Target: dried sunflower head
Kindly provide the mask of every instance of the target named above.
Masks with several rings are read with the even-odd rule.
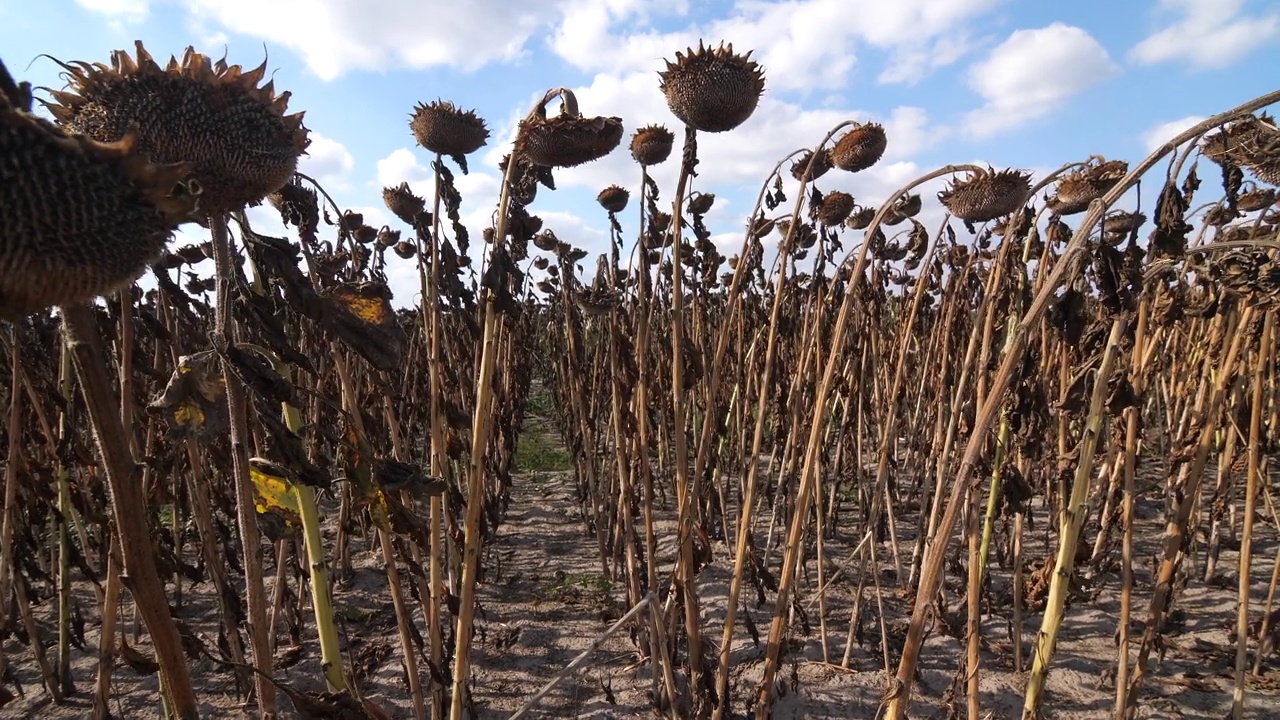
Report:
[[[1206,137],[1202,145],[1202,150],[1206,157],[1218,164],[1229,162],[1252,172],[1258,179],[1273,185],[1280,185],[1280,129],[1273,118],[1263,113],[1257,116],[1251,115],[1226,125],[1222,130]]]
[[[135,59],[123,50],[112,53],[111,66],[78,62],[61,64],[68,72],[71,91],[52,91],[53,102],[44,103],[57,120],[70,130],[107,143],[137,132],[137,149],[155,163],[191,162],[193,176],[204,189],[200,208],[209,215],[236,210],[258,202],[290,180],[309,141],[301,112],[285,116],[289,92],[276,93],[272,81],[257,87],[266,70],[266,62],[251,71],[211,59],[188,46],[180,62],[174,58],[162,69],[138,40]]]
[[[1008,169],[998,171],[990,170],[971,173],[964,179],[954,179],[948,188],[938,193],[939,200],[954,216],[968,222],[986,222],[1012,213],[1024,204],[1030,192],[1029,173]]]
[[[640,128],[632,136],[630,148],[631,153],[636,162],[645,167],[661,164],[669,157],[674,145],[674,134],[664,126],[655,124]]]
[[[485,144],[489,136],[485,121],[470,110],[464,112],[451,102],[438,100],[428,104],[417,103],[411,116],[410,128],[418,144],[429,151],[443,155],[463,156],[473,153]]]
[[[562,103],[560,113],[554,118],[545,118],[545,106],[539,106],[540,112],[520,121],[516,143],[517,152],[538,165],[549,167],[572,167],[599,159],[613,151],[620,143],[623,132],[622,120],[617,117],[583,117],[578,110],[576,100],[569,91],[562,91]]]
[[[684,123],[700,131],[715,133],[729,131],[739,126],[752,115],[764,90],[764,75],[758,64],[750,60],[750,50],[744,55],[734,54],[732,44],[722,45],[714,49],[706,48],[701,40],[697,50],[690,48],[684,53],[676,52],[676,63],[666,62],[666,70],[660,73],[660,87],[673,114]]]
[[[267,197],[268,202],[279,211],[285,223],[313,232],[319,227],[319,214],[318,201],[315,191],[305,187],[295,182],[289,182]]]
[[[836,190],[825,195],[821,204],[817,210],[817,217],[823,225],[830,227],[838,226],[846,220],[855,207],[855,199],[848,193]]]
[[[1046,202],[1050,210],[1061,217],[1085,211],[1092,201],[1101,197],[1128,173],[1128,164],[1120,160],[1106,160],[1100,156],[1093,156],[1083,167],[1062,176],[1056,186],[1055,195]]]
[[[175,227],[195,217],[200,193],[199,183],[186,180],[191,168],[189,164],[153,164],[136,152],[137,138],[133,134],[108,144],[68,132],[31,113],[32,99],[29,84],[18,85],[0,62],[0,204],[0,317],[15,319],[50,307],[85,302],[127,286],[160,256]]]
[[[851,213],[845,222],[846,227],[855,230],[864,229],[868,227],[874,218],[876,212],[874,208],[863,208]]]
[[[792,176],[798,181],[804,180],[807,167],[810,171],[809,180],[816,180],[829,171],[833,166],[832,156],[830,148],[825,148],[820,152],[816,154],[811,150],[804,152],[792,165],[790,171]],[[812,168],[809,167],[812,160]]]
[[[385,206],[402,221],[411,225],[415,224],[420,214],[425,211],[425,200],[415,195],[410,188],[407,182],[403,182],[395,187],[383,187],[383,198]]]
[[[855,127],[840,138],[831,150],[832,161],[835,166],[849,172],[857,172],[869,168],[879,161],[887,147],[887,137],[882,125],[875,123],[867,123]]]
[[[629,199],[629,194],[627,190],[617,185],[611,185],[600,192],[597,197],[597,200],[602,207],[611,214],[622,212],[627,206]]]
[[[1245,212],[1253,212],[1267,208],[1271,206],[1277,202],[1278,194],[1276,190],[1268,189],[1259,189],[1255,188],[1246,192],[1241,192],[1237,200],[1237,206],[1240,211]]]
[[[410,259],[414,257],[416,253],[416,246],[409,242],[401,240],[401,241],[395,243],[393,247],[396,254],[403,259]]]

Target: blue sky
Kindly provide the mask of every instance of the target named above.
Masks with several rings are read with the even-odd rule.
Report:
[[[790,151],[817,143],[830,128],[844,120],[883,122],[889,135],[888,149],[880,165],[859,174],[831,173],[818,182],[821,190],[845,189],[865,204],[877,204],[908,179],[950,162],[978,162],[1042,173],[1095,153],[1137,162],[1153,147],[1195,121],[1277,88],[1280,59],[1280,5],[1272,0],[1175,0],[1054,3],[1025,0],[809,0],[692,3],[679,0],[481,0],[471,3],[371,0],[0,0],[0,57],[18,78],[59,89],[58,67],[45,57],[109,62],[110,52],[140,40],[160,60],[187,47],[252,68],[266,56],[277,90],[291,90],[290,110],[303,110],[314,141],[301,169],[318,178],[342,206],[364,211],[369,224],[399,226],[381,204],[380,188],[406,180],[427,194],[430,155],[414,143],[407,124],[414,104],[441,98],[477,112],[491,127],[490,143],[470,157],[471,175],[459,178],[463,216],[475,236],[487,222],[497,201],[497,162],[508,149],[515,122],[548,87],[572,87],[586,114],[618,115],[626,124],[623,145],[605,160],[557,173],[558,192],[541,192],[532,208],[560,238],[593,252],[584,269],[606,248],[608,227],[594,195],[613,182],[635,191],[640,175],[625,148],[632,131],[653,122],[680,131],[658,89],[658,72],[674,54],[701,39],[752,52],[766,74],[766,93],[752,118],[731,133],[701,136],[698,190],[718,195],[709,221],[724,254],[736,253],[750,205],[771,166]],[[390,258],[396,305],[413,304],[418,281],[412,263]],[[673,191],[678,154],[654,172],[668,201]],[[270,208],[252,214],[268,233],[279,228]],[[635,232],[630,208],[622,217],[628,236]],[[926,206],[939,185],[925,187]]]

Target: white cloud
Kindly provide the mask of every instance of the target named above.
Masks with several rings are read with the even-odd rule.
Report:
[[[900,84],[913,85],[926,76],[930,71],[953,64],[971,50],[973,43],[967,33],[960,31],[953,34],[944,35],[918,47],[905,47],[899,50],[877,77],[877,84]]]
[[[76,4],[87,10],[101,14],[111,19],[113,24],[120,23],[136,23],[144,21],[148,17],[150,8],[149,0],[76,0]]]
[[[512,61],[520,58],[531,35],[555,16],[556,3],[551,0],[478,0],[466,3],[408,3],[397,0],[327,0],[311,2],[300,0],[183,0],[197,19],[215,22],[230,31],[288,47],[298,53],[314,73],[326,82],[352,70],[382,71],[394,67],[423,68],[441,65],[473,70],[493,61]],[[126,0],[89,0],[95,2],[119,4]]]
[[[877,0],[789,0],[782,2],[747,0],[734,4],[728,16],[705,24],[665,33],[655,31],[637,14],[638,4],[625,0],[605,4],[581,0],[565,5],[562,21],[550,41],[553,50],[572,65],[587,72],[602,71],[618,74],[662,69],[662,59],[674,59],[674,50],[697,45],[700,38],[715,46],[722,40],[733,43],[737,51],[753,50],[752,57],[766,69],[766,89],[805,91],[843,87],[857,63],[856,47],[859,42],[890,51],[889,68],[881,76],[883,82],[914,82],[931,69],[950,64],[963,54],[964,44],[945,39],[963,35],[963,23],[1001,3],[1004,0],[900,0],[888,3]]]
[[[394,187],[406,181],[414,193],[422,197],[428,197],[432,191],[432,173],[430,168],[420,164],[413,151],[407,148],[399,148],[386,157],[376,161],[376,176],[379,187]]]
[[[1206,120],[1205,116],[1193,115],[1174,120],[1160,123],[1144,132],[1141,137],[1143,146],[1148,153],[1154,152],[1158,148],[1182,132]]]
[[[1197,68],[1206,69],[1226,67],[1238,61],[1260,46],[1280,39],[1280,12],[1249,16],[1243,14],[1244,0],[1160,0],[1161,10],[1178,18],[1145,38],[1129,51],[1130,59],[1147,65],[1182,59]]]
[[[1056,22],[1044,28],[1015,31],[983,60],[970,67],[969,85],[987,101],[983,107],[968,114],[966,126],[974,137],[984,137],[1046,115],[1061,107],[1071,97],[1116,75],[1120,70],[1102,46],[1086,31],[1080,28]]]
[[[309,132],[310,144],[307,149],[307,155],[303,156],[299,163],[299,170],[315,179],[327,189],[341,190],[348,186],[347,179],[355,165],[354,158],[344,145],[337,141],[315,132]]]

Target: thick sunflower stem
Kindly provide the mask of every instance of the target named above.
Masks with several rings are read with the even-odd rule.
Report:
[[[157,568],[148,530],[147,505],[141,482],[141,472],[129,449],[129,443],[106,370],[108,366],[92,309],[85,304],[62,308],[63,323],[105,471],[128,587],[150,635],[174,711],[180,720],[196,720],[198,713],[187,662]]]
[[[696,153],[696,129],[686,125],[684,157],[673,204],[672,223],[671,335],[672,363],[672,423],[674,431],[675,469],[675,482],[678,498],[679,517],[677,529],[678,555],[676,583],[684,610],[688,644],[690,709],[694,706],[702,668],[700,621],[697,596],[694,587],[695,576],[692,539],[693,507],[697,497],[698,476],[694,476],[690,487],[686,425],[686,390],[684,386],[684,322],[682,244],[682,212],[686,188],[693,169],[693,157]]]
[[[1025,696],[1023,715],[1024,720],[1031,720],[1037,716],[1049,667],[1056,645],[1062,621],[1067,592],[1073,572],[1077,546],[1086,515],[1085,504],[1090,492],[1094,457],[1106,412],[1109,383],[1126,323],[1121,317],[1113,321],[1110,333],[1095,380],[1086,427],[1080,443],[1079,460],[1066,513],[1069,522],[1062,527],[1058,553],[1037,644],[1033,656],[1033,665]]]
[[[479,558],[482,541],[480,524],[484,497],[485,464],[484,457],[492,424],[490,405],[496,360],[499,319],[494,294],[491,289],[484,298],[484,320],[480,361],[477,374],[469,475],[468,499],[466,507],[459,613],[456,628],[453,682],[450,703],[450,720],[462,720],[465,711],[467,688],[470,671],[470,652],[475,606],[475,589],[479,568]],[[513,155],[504,176],[498,205],[494,243],[505,243],[509,213],[510,187],[519,160]],[[555,91],[548,93],[530,114],[534,114],[554,96]]]
[[[1275,312],[1267,312],[1262,332],[1258,342],[1258,353],[1253,366],[1248,452],[1248,469],[1245,504],[1239,556],[1239,572],[1237,634],[1238,639],[1233,697],[1232,720],[1241,720],[1244,716],[1245,694],[1245,674],[1247,655],[1251,557],[1253,542],[1254,517],[1260,480],[1262,439],[1262,417],[1264,401],[1265,368],[1270,364],[1272,351],[1271,340],[1275,322]]]

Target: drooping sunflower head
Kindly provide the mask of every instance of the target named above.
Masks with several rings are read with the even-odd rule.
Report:
[[[520,121],[516,143],[516,151],[537,165],[547,167],[572,167],[597,160],[609,154],[619,145],[623,134],[622,118],[599,116],[583,116],[578,108],[576,99],[570,91],[562,89],[548,95],[539,106],[539,112]],[[559,114],[548,119],[545,114],[545,105],[556,95],[561,96],[562,104]]]
[[[437,100],[429,104],[416,105],[410,121],[411,130],[418,143],[427,150],[444,155],[463,156],[473,153],[486,143],[489,133],[484,120],[471,111],[463,111],[450,102]]]
[[[700,131],[715,133],[729,131],[739,126],[753,114],[764,91],[764,74],[758,64],[750,59],[751,51],[742,56],[734,53],[732,43],[709,49],[700,41],[697,50],[689,47],[685,53],[677,52],[675,64],[667,60],[665,70],[660,73],[660,87],[673,114],[684,123]]]
[[[414,194],[407,182],[403,182],[399,185],[394,187],[383,187],[383,202],[389,210],[405,223],[412,225],[418,222],[420,214],[425,212],[426,204],[424,199]]]
[[[80,62],[62,63],[68,74],[69,90],[52,92],[46,107],[66,129],[109,143],[136,132],[138,150],[154,163],[191,163],[193,176],[203,188],[202,210],[210,215],[239,209],[259,201],[288,182],[296,171],[298,160],[310,143],[301,112],[285,115],[290,92],[277,93],[271,80],[259,87],[266,70],[266,62],[249,72],[222,60],[214,61],[188,46],[181,59],[172,58],[163,69],[138,41],[135,58],[124,51],[113,51],[110,65]]]
[[[1128,173],[1128,164],[1121,160],[1106,160],[1100,156],[1093,156],[1083,167],[1063,175],[1057,184],[1055,194],[1048,202],[1050,210],[1061,216],[1071,215],[1086,210],[1092,201],[1101,197]]]
[[[822,224],[829,227],[837,227],[846,220],[855,208],[855,200],[853,196],[843,191],[833,190],[824,196],[822,203],[816,210],[816,215]]]
[[[977,223],[990,221],[1009,214],[1020,208],[1026,201],[1030,192],[1030,174],[1012,169],[990,170],[971,173],[965,179],[955,179],[949,187],[938,193],[939,200],[954,216],[968,222]]]
[[[869,168],[879,161],[887,147],[887,136],[882,125],[875,123],[859,124],[843,135],[831,150],[831,160],[836,167],[849,172],[857,172]]]
[[[660,164],[668,158],[673,148],[674,142],[674,134],[663,125],[652,124],[638,129],[632,136],[630,148],[633,159],[642,166],[647,167]]]
[[[597,202],[609,213],[614,214],[622,212],[627,206],[629,199],[629,192],[625,189],[617,185],[610,185],[600,192],[597,197]]]
[[[1206,137],[1202,144],[1203,154],[1216,163],[1230,162],[1251,172],[1261,181],[1274,185],[1280,185],[1280,127],[1272,117],[1265,113],[1257,115],[1248,115],[1227,125],[1220,130]]]
[[[17,84],[0,62],[0,206],[0,317],[13,319],[53,307],[85,302],[127,286],[160,256],[175,227],[194,218],[201,192],[198,182],[187,180],[191,167],[186,164],[154,164],[137,152],[137,135],[128,135],[109,144],[67,131],[31,113],[32,97],[29,84]]]

